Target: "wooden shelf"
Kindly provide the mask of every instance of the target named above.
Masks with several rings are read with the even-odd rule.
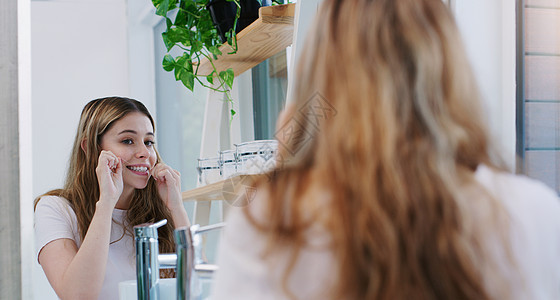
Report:
[[[227,69],[232,68],[236,76],[241,74],[274,55],[292,44],[293,36],[295,8],[295,4],[287,4],[271,6],[261,7],[259,11],[259,18],[254,22],[237,34],[238,46],[238,50],[236,54],[226,54],[232,50],[229,45],[222,45],[220,48],[223,54],[213,61],[218,73]],[[198,73],[202,75],[208,75],[213,71],[211,63],[206,59],[201,62]]]
[[[182,192],[182,197],[183,201],[203,201],[224,200],[235,206],[240,206],[244,203],[251,200],[254,195],[255,189],[253,186],[257,178],[261,175],[239,175],[229,179],[221,181],[187,191]]]

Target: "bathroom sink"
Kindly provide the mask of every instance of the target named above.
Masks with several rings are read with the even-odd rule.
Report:
[[[159,279],[159,299],[165,300],[170,299],[176,299],[176,278],[165,278],[163,279]],[[137,285],[136,280],[131,280],[127,281],[119,282],[119,300],[137,300]]]
[[[191,299],[200,300],[207,300],[211,290],[211,280],[199,278],[195,278],[193,281],[193,288],[191,291]],[[160,300],[176,299],[176,279],[174,278],[159,279]],[[131,280],[127,281],[119,282],[119,300],[137,300],[137,289],[136,280]]]

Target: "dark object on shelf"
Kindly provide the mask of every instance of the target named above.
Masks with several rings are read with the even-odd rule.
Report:
[[[220,36],[222,43],[226,43],[227,41],[226,33],[233,27],[237,9],[236,5],[233,1],[221,0],[211,0],[207,5],[214,24]],[[256,20],[259,16],[259,9],[261,6],[258,0],[238,0],[241,7],[240,16],[237,22],[236,33],[238,33]],[[263,6],[267,6],[271,4],[271,0],[262,0]]]

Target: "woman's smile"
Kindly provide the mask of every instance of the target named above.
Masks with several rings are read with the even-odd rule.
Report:
[[[145,176],[149,176],[150,175],[149,172],[150,168],[149,165],[146,165],[142,164],[140,165],[127,165],[126,168],[130,170],[133,173],[139,175]]]

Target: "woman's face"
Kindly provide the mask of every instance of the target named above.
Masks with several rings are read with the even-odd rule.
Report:
[[[100,147],[104,150],[110,151],[123,160],[123,193],[130,192],[134,189],[142,189],[146,187],[150,175],[149,170],[155,165],[157,157],[154,147],[154,131],[151,123],[148,117],[142,113],[138,112],[132,112],[114,123],[110,129],[102,136]]]

